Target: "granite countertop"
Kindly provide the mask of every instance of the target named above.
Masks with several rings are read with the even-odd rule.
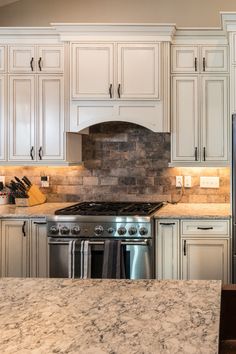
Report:
[[[230,209],[230,204],[224,203],[201,203],[203,204],[197,203],[181,203],[177,204],[168,204],[161,208],[155,215],[156,218],[204,218],[219,219],[223,219],[230,218],[231,214]]]
[[[1,278],[0,283],[0,353],[33,353],[122,354],[173,354],[177,353],[186,354],[202,353],[213,354],[218,353],[221,288],[221,281],[172,281],[140,280],[136,281],[124,280],[86,280]]]

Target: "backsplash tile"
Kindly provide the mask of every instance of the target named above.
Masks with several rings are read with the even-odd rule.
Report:
[[[175,187],[175,175],[191,175],[193,188],[185,190],[181,202],[201,203],[210,202],[224,203],[230,201],[230,168],[169,168],[168,164],[170,160],[170,134],[156,133],[137,125],[123,122],[113,122],[96,125],[90,128],[90,135],[83,135],[83,153],[84,165],[69,167],[6,167],[0,166],[0,174],[6,176],[6,183],[15,176],[21,177],[25,175],[29,177],[33,183],[40,184],[40,175],[50,175],[50,188],[42,189],[47,196],[48,202],[69,201],[101,200],[130,201],[179,201],[181,191]],[[220,189],[203,189],[199,187],[200,176],[220,176]]]

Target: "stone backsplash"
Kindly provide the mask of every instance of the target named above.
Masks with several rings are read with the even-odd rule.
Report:
[[[230,168],[169,168],[168,164],[170,160],[170,134],[156,133],[134,124],[119,122],[98,124],[90,128],[90,135],[83,135],[83,158],[84,162],[83,166],[63,167],[6,167],[0,166],[0,175],[5,175],[8,183],[12,177],[27,175],[33,183],[40,184],[40,176],[45,175],[50,176],[50,187],[42,189],[47,196],[48,202],[69,201],[101,200],[116,201],[178,201],[181,196],[181,191],[175,187],[175,175],[191,175],[193,188],[184,190],[181,202],[201,203],[210,202],[222,203],[230,201]],[[200,176],[220,176],[220,189],[203,189],[199,187]]]

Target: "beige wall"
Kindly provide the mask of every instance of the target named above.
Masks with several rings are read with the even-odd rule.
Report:
[[[169,22],[176,23],[178,27],[210,26],[220,26],[220,20],[219,11],[236,11],[236,0],[39,0],[21,0],[0,8],[0,26],[48,26],[50,22],[160,22]]]

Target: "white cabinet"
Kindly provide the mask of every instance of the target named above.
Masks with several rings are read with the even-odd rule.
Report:
[[[31,75],[11,75],[9,81],[9,125],[10,129],[9,134],[9,161],[25,161],[38,162],[46,160],[56,161],[64,159],[63,149],[64,113],[64,82],[62,76],[57,76],[41,75],[37,76]]]
[[[6,47],[2,45],[0,45],[0,73],[2,73],[6,71]]]
[[[72,70],[71,75],[72,95],[72,99],[143,99],[159,99],[160,74],[159,61],[160,50],[159,43],[108,43],[104,44],[98,43],[72,43]]]
[[[211,279],[222,280],[224,284],[230,282],[230,268],[229,264],[230,260],[230,245],[229,222],[228,220],[194,220],[190,221],[186,220],[181,220],[181,278],[185,280],[209,280]]]
[[[40,219],[36,219],[31,221],[31,244],[30,249],[31,247],[30,258],[30,277],[49,277],[49,250],[47,236],[47,230],[46,223]]]
[[[208,72],[217,73],[223,73],[228,71],[228,50],[227,46],[222,45],[214,46],[206,45],[208,46],[202,46],[198,45],[194,46],[190,45],[186,46],[178,45],[172,45],[172,73],[200,73],[198,72],[205,73],[203,72],[210,73]]]
[[[18,220],[14,220],[11,219],[2,221],[1,236],[1,275],[4,277],[25,277],[29,276],[29,256],[30,234],[29,221],[24,219]]]
[[[30,73],[34,72],[57,73],[62,73],[64,70],[64,46],[49,45],[51,46],[23,45],[11,45],[9,48],[9,73]]]
[[[194,166],[201,165],[206,165],[228,164],[228,77],[219,75],[176,75],[172,77],[172,162],[192,162]]]
[[[0,161],[5,161],[6,159],[6,76],[4,75],[0,75]]]
[[[156,246],[155,259],[156,261],[155,266],[156,278],[160,280],[169,279],[179,279],[179,221],[170,219],[156,221],[156,233],[155,242]]]

